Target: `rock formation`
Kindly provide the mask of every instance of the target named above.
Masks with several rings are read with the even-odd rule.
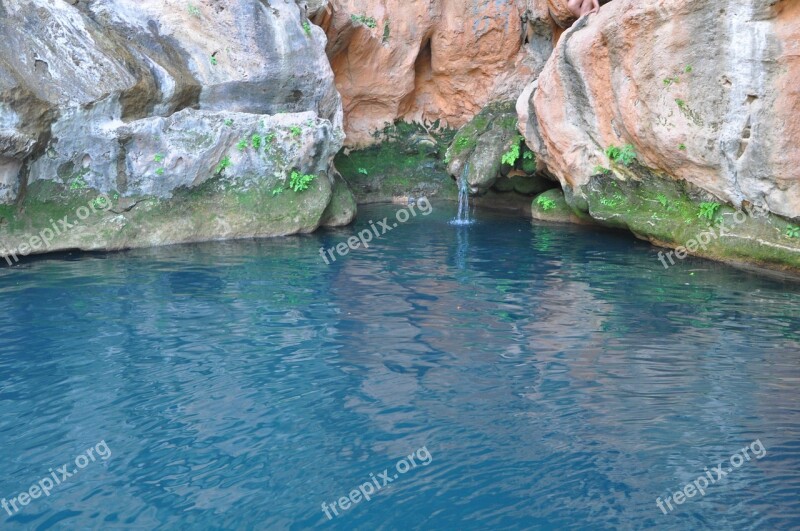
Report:
[[[41,210],[46,221],[47,204],[70,202],[67,196],[107,194],[124,205],[92,220],[96,232],[108,235],[90,243],[70,233],[48,248],[113,248],[230,237],[263,236],[313,230],[322,222],[335,182],[330,163],[343,143],[341,102],[325,52],[325,33],[306,19],[305,9],[293,2],[264,3],[259,1],[107,0],[84,1],[6,0],[0,3],[0,37],[8,49],[0,60],[0,202],[10,206],[1,207],[0,233],[7,248],[41,230],[30,213]],[[211,220],[192,226],[177,216],[177,204],[169,204],[181,190],[198,190],[203,186],[213,205],[205,214]],[[292,175],[319,177],[318,183],[302,194],[277,192],[287,187]],[[247,195],[272,191],[261,204],[248,204]],[[327,216],[340,223],[352,220],[352,212]],[[204,215],[201,196],[191,208],[199,218]],[[148,205],[149,215],[139,219],[137,205]],[[169,227],[155,235],[146,233],[146,227]]]
[[[560,180],[572,207],[607,222],[609,199],[602,206],[592,191],[608,181],[639,182],[639,196],[656,180],[667,180],[699,202],[748,209],[754,204],[774,214],[769,227],[737,235],[745,248],[752,242],[775,250],[775,256],[765,257],[756,252],[744,253],[736,259],[761,262],[800,263],[792,218],[800,218],[800,145],[800,125],[793,118],[800,108],[800,1],[727,0],[716,2],[613,0],[596,15],[584,17],[563,34],[541,75],[526,89],[518,103],[521,126],[528,143],[548,170]],[[616,224],[630,228],[643,237],[668,246],[681,245],[681,231],[650,227],[623,212],[616,216]],[[636,160],[619,163],[611,146],[628,149]],[[562,1],[549,0],[555,17],[563,20]],[[663,208],[654,201],[639,206],[654,216]],[[723,258],[728,251],[704,254]],[[683,224],[679,219],[663,222]]]
[[[658,245],[679,247],[700,231],[746,216],[730,234],[691,252],[714,258],[800,268],[800,125],[794,118],[800,109],[800,0],[722,0],[718,2],[605,0],[599,14],[575,20],[564,0],[409,0],[288,0],[280,3],[257,0],[1,0],[0,36],[9,51],[0,58],[0,250],[113,249],[189,241],[289,234],[352,221],[356,207],[350,184],[364,203],[422,194],[452,199],[457,191],[452,179],[464,175],[482,205],[506,203],[517,210],[521,199],[538,219],[596,222],[626,229]],[[42,246],[42,232],[88,208],[93,212],[75,228]]]
[[[552,50],[553,31],[546,3],[542,0],[515,0],[507,3],[487,0],[382,0],[376,3],[359,0],[336,0],[314,19],[327,30],[329,39],[327,50],[343,100],[348,145],[362,147],[376,142],[372,133],[397,120],[422,123],[439,121],[443,125],[459,128],[490,102],[515,99],[531,78],[537,75]]]

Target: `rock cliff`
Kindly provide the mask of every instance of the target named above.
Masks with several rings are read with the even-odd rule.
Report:
[[[221,238],[263,236],[313,230],[326,221],[349,222],[355,212],[325,213],[337,184],[331,162],[343,143],[341,103],[327,57],[325,33],[307,19],[306,6],[294,2],[146,0],[96,0],[92,1],[4,0],[0,3],[0,36],[8,49],[0,60],[0,204],[0,239],[7,249],[16,250],[41,231],[55,214],[76,214],[66,205],[81,204],[104,193],[115,205],[86,219],[81,230],[71,231],[32,252],[64,248],[105,249]],[[187,211],[196,219],[188,223]],[[312,182],[292,187],[293,182]]]
[[[564,0],[382,0],[238,1],[204,0],[0,0],[0,37],[11,51],[0,57],[0,249],[19,254],[67,249],[112,249],[202,240],[290,234],[351,222],[356,208],[353,193],[362,203],[422,194],[453,199],[457,192],[453,179],[464,176],[480,204],[531,211],[536,218],[618,226],[661,246],[682,247],[700,232],[727,226],[727,235],[687,252],[713,258],[800,269],[800,125],[794,118],[800,109],[800,0],[722,0],[718,2],[605,0],[599,13],[576,20]]]
[[[700,250],[696,254],[752,262],[800,265],[796,218],[800,217],[800,145],[800,126],[794,118],[800,107],[800,1],[725,0],[717,2],[613,0],[595,14],[580,19],[563,34],[541,75],[527,88],[519,100],[520,127],[541,164],[562,183],[571,207],[603,223],[626,227],[652,242],[675,247],[689,239],[699,216],[688,199],[716,212],[706,216],[713,224],[728,219],[738,210],[760,207],[771,214],[764,225],[740,224],[725,249]],[[565,19],[562,1],[549,0],[560,21]],[[669,206],[684,202],[690,211],[677,216]],[[607,189],[616,183],[619,191]]]
[[[375,2],[360,0],[336,0],[314,18],[327,32],[329,39],[327,50],[343,100],[348,145],[362,147],[376,142],[374,132],[398,120],[431,124],[439,119],[441,125],[459,128],[491,102],[515,99],[530,79],[538,74],[552,50],[553,30],[546,2],[525,0],[502,2],[490,0],[382,0]]]

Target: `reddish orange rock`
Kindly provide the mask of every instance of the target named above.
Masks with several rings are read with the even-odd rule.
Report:
[[[552,50],[553,31],[546,0],[499,2],[488,0],[383,0],[368,3],[361,0],[337,0],[326,10],[318,11],[314,20],[325,28],[329,39],[327,50],[343,100],[348,146],[363,146],[373,142],[372,133],[397,119],[422,122],[439,120],[453,127],[460,127],[475,115],[489,102],[516,99],[530,79],[537,75]]]
[[[641,164],[677,179],[684,179],[737,206],[744,201],[768,206],[772,212],[789,217],[800,216],[800,123],[795,118],[800,110],[800,1],[725,0],[720,2],[615,0],[602,7],[599,14],[582,18],[563,34],[540,77],[523,94],[517,106],[526,139],[543,164],[566,185],[576,187],[586,183],[596,167],[610,165],[602,151],[609,145],[633,144]],[[563,2],[550,0],[549,6],[556,18],[561,18],[555,8]]]

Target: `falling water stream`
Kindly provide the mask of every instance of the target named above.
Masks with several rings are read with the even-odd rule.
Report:
[[[451,221],[451,225],[462,226],[470,225],[472,222],[470,215],[469,198],[469,189],[467,176],[469,171],[469,163],[467,163],[459,181],[459,205],[457,217]]]

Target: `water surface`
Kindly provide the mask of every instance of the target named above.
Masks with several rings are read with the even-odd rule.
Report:
[[[100,441],[106,441],[112,457],[94,462],[11,517],[0,511],[2,527],[12,529],[439,529],[788,528],[800,526],[800,288],[693,258],[665,271],[652,248],[623,234],[543,224],[481,212],[471,227],[451,227],[456,205],[435,203],[433,215],[414,217],[370,245],[326,265],[318,254],[399,209],[394,206],[364,207],[356,227],[285,239],[208,244],[38,260],[0,272],[0,497],[12,498]],[[758,438],[767,451],[666,515],[655,504]],[[337,500],[423,446],[432,458],[329,522],[320,505]]]

